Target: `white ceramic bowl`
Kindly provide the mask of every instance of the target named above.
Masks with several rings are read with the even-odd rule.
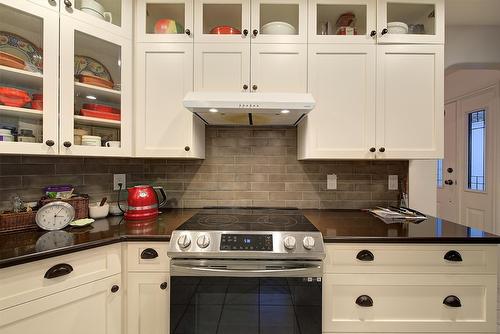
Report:
[[[109,207],[110,207],[108,203],[106,203],[102,206],[99,206],[100,202],[96,202],[98,203],[93,203],[89,205],[89,214],[90,218],[97,219],[103,218],[107,216],[109,212]]]
[[[389,22],[388,25],[388,33],[391,34],[407,34],[408,32],[408,26],[406,23],[402,22]]]
[[[262,26],[261,32],[262,34],[273,35],[295,35],[296,31],[295,27],[288,23],[279,21],[274,21],[276,22],[270,22]]]

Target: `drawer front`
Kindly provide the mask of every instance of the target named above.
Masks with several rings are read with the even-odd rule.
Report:
[[[127,245],[127,255],[128,271],[138,271],[165,272],[169,272],[170,261],[167,252],[169,243],[165,242],[149,242],[145,243],[141,242],[129,242]]]
[[[326,245],[327,256],[325,260],[325,273],[460,273],[483,274],[497,274],[497,246],[457,245],[415,245],[411,244],[401,245],[359,244],[343,244],[341,245]]]
[[[83,251],[6,268],[0,270],[0,310],[61,291],[70,288],[110,276],[121,273],[121,248],[119,244],[116,244]],[[44,278],[49,273],[51,268],[55,268],[50,276],[57,276],[56,272],[63,273],[70,272],[61,276],[50,278]]]
[[[326,274],[323,281],[323,331],[328,332],[451,332],[455,333],[474,332],[496,332],[496,276],[492,275],[475,276],[471,275],[390,275],[386,274],[366,275]],[[449,303],[458,300],[449,296],[457,296],[462,307],[447,306],[443,303],[446,298]]]

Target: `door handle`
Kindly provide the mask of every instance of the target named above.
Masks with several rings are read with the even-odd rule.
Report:
[[[140,256],[142,260],[143,259],[153,259],[158,257],[158,253],[155,249],[151,248],[147,248],[142,251]]]
[[[52,279],[58,277],[70,274],[73,270],[73,268],[71,265],[64,263],[60,263],[62,264],[57,264],[52,267],[48,269],[44,276],[44,278],[48,279]]]

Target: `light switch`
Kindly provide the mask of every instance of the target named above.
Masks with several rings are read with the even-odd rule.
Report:
[[[398,190],[398,175],[389,175],[388,180],[388,189],[391,190]]]
[[[327,175],[327,190],[336,190],[337,188],[337,178],[336,174],[329,174],[331,175]]]

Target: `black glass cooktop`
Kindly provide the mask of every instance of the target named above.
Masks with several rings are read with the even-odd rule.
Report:
[[[218,208],[206,208],[201,210],[191,218],[181,225],[177,230],[187,230],[238,231],[292,231],[315,232],[319,230],[297,209],[279,209],[257,208]]]

